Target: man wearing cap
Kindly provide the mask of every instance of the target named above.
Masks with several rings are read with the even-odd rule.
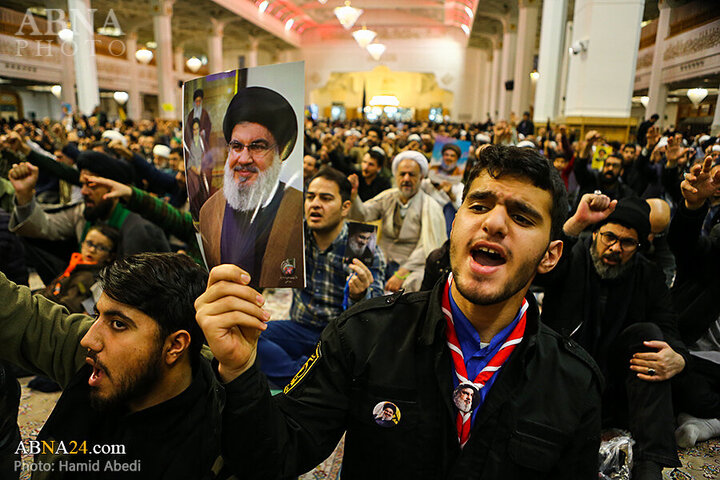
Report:
[[[56,241],[74,239],[80,244],[91,226],[97,223],[105,223],[120,230],[121,237],[118,247],[118,256],[122,257],[142,252],[169,252],[169,245],[165,236],[160,228],[126,209],[116,198],[107,200],[103,198],[110,189],[87,182],[86,177],[92,175],[108,178],[127,184],[132,182],[132,169],[128,164],[100,152],[84,151],[78,156],[77,165],[80,172],[79,180],[82,187],[83,202],[51,213],[39,207],[35,199],[34,190],[38,175],[38,168],[31,164],[23,162],[13,167],[9,173],[9,178],[15,189],[15,205],[9,224],[9,230],[22,236]],[[66,258],[56,258],[48,252],[44,252],[44,260],[54,266],[57,261],[57,273],[61,272],[67,262]]]
[[[672,307],[662,271],[637,251],[648,244],[650,206],[644,200],[634,197],[611,201],[609,197],[599,194],[586,194],[582,198],[576,212],[563,226],[566,248],[556,268],[550,273],[536,277],[535,283],[545,288],[542,317],[549,326],[578,342],[594,357],[608,382],[603,398],[603,422],[605,426],[629,428],[636,443],[633,479],[660,479],[663,466],[679,466],[673,430],[673,412],[669,379],[683,371],[689,355],[678,333],[676,315]],[[573,238],[591,226],[592,234],[584,238]]]
[[[185,125],[185,144],[190,145],[193,138],[193,120],[197,119],[199,123],[199,133],[202,138],[202,140],[206,146],[210,146],[210,134],[212,126],[211,120],[208,112],[202,106],[204,95],[204,91],[201,89],[196,89],[193,93],[193,107],[187,117]]]
[[[223,189],[217,191],[201,207],[199,217],[204,252],[209,267],[232,262],[247,271],[253,277],[255,286],[294,286],[303,279],[302,216],[303,192],[278,181],[282,163],[290,154],[295,146],[298,130],[296,114],[287,100],[275,91],[262,87],[249,87],[241,90],[235,95],[228,106],[223,122],[223,131],[228,147]]]
[[[353,186],[353,204],[348,218],[355,220],[369,222],[381,220],[381,232],[379,244],[388,260],[386,290],[395,291],[404,288],[409,291],[415,291],[419,289],[422,280],[426,256],[435,249],[442,245],[447,238],[445,223],[442,208],[429,196],[420,189],[421,181],[428,174],[428,163],[424,155],[418,151],[410,150],[398,154],[393,161],[392,168],[397,187],[385,191],[363,203],[357,196],[358,178],[349,178]]]

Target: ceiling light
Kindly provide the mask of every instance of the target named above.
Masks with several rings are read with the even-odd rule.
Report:
[[[536,71],[534,71],[530,73],[530,77],[532,81],[537,81],[539,78],[539,73]]]
[[[269,1],[267,0],[265,0],[261,2],[258,7],[259,13],[264,13],[269,5]]]
[[[708,90],[703,88],[695,88],[687,90],[687,95],[691,102],[696,106],[705,99],[708,93]]]
[[[294,23],[294,19],[292,18],[285,23],[285,27],[284,27],[286,32],[291,30],[292,27]]]
[[[463,24],[462,23],[461,28],[465,34],[469,36],[470,34],[470,29],[467,25]]]
[[[647,107],[649,103],[649,97],[647,96],[642,96],[640,99],[640,101],[644,108],[648,108]]]
[[[196,57],[194,56],[189,59],[186,62],[187,67],[194,73],[198,71],[200,69],[202,65],[202,61]]]
[[[352,27],[363,12],[363,10],[354,8],[350,6],[350,1],[346,0],[344,7],[335,7],[334,12],[339,21],[343,26],[344,28],[349,30]]]
[[[113,97],[116,102],[121,105],[124,105],[127,101],[129,97],[128,93],[124,91],[116,91],[113,93]]]
[[[379,61],[386,49],[386,45],[379,43],[370,43],[366,48],[375,61]]]
[[[50,89],[50,90],[54,96],[55,96],[59,99],[61,98],[62,88],[60,85],[53,85]]]
[[[68,28],[63,28],[57,34],[61,41],[68,43],[72,42],[74,35],[72,31]]]
[[[399,101],[396,96],[388,95],[376,95],[371,98],[369,105],[372,106],[392,106],[396,107],[400,105]]]
[[[471,18],[474,16],[473,12],[471,8],[467,6],[464,7],[466,14]]]
[[[354,38],[358,44],[361,48],[366,48],[375,38],[377,34],[373,31],[368,29],[363,25],[362,29],[354,31],[352,34]]]
[[[145,48],[143,48],[137,51],[136,50],[135,56],[138,61],[144,64],[147,64],[152,60],[153,56],[153,52]]]

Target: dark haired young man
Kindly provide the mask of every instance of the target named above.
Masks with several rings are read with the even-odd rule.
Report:
[[[361,178],[358,182],[358,194],[363,202],[372,198],[391,187],[390,180],[381,175],[385,163],[386,155],[381,147],[374,146],[365,153],[362,159],[361,166]]]
[[[433,291],[394,295],[363,302],[328,324],[313,355],[280,396],[270,397],[266,380],[255,365],[257,338],[266,327],[261,298],[247,284],[251,279],[235,266],[223,265],[211,270],[208,290],[196,300],[197,319],[215,356],[227,396],[223,419],[224,459],[246,478],[288,477],[310,469],[326,457],[346,430],[342,478],[596,479],[600,416],[600,380],[594,362],[581,348],[542,325],[529,287],[534,275],[552,270],[563,252],[559,237],[567,209],[565,188],[558,174],[541,155],[527,148],[492,146],[479,152],[478,163],[469,178],[450,238],[452,274],[436,284]],[[453,402],[454,392],[471,383],[481,396],[472,412],[460,412]],[[387,401],[397,406],[397,423],[387,429],[376,425],[373,411]],[[240,430],[258,435],[236,435]]]
[[[66,478],[80,471],[83,478],[114,478],[124,464],[139,478],[208,478],[219,454],[219,422],[220,402],[218,388],[208,361],[200,357],[203,336],[194,319],[193,301],[203,291],[207,273],[188,257],[178,254],[139,254],[117,261],[100,275],[103,293],[96,307],[96,318],[68,313],[64,308],[0,277],[0,357],[28,369],[41,372],[57,381],[65,390],[37,438],[42,441],[55,442],[52,451],[46,449],[36,456],[36,462],[51,471],[38,475],[42,478]],[[29,444],[15,445],[15,461],[20,461],[20,453],[31,452]],[[111,453],[106,449],[111,445],[122,446]],[[99,472],[91,468],[98,460]]]
[[[347,260],[348,229],[345,220],[350,208],[351,184],[342,172],[330,167],[323,167],[309,182],[305,195],[305,238],[306,288],[293,290],[293,298],[289,320],[277,320],[268,324],[268,328],[258,344],[258,358],[260,367],[274,385],[281,387],[286,385],[312,354],[322,331],[329,321],[339,316],[346,307],[364,299],[382,295],[385,278],[385,260],[380,249],[376,248],[372,254],[372,261],[366,265],[359,259]]]

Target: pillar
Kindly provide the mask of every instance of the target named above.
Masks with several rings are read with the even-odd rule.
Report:
[[[670,15],[671,10],[666,0],[659,3],[659,14],[657,30],[655,40],[648,93],[648,105],[645,111],[645,118],[648,119],[656,112],[660,117],[656,125],[660,127],[664,126],[665,115],[664,114],[668,90],[666,85],[662,83],[662,75],[663,53],[665,50],[664,42],[669,33]]]
[[[90,115],[96,107],[100,104],[94,38],[93,17],[89,0],[68,0],[68,4],[73,34],[75,75],[77,88],[78,110],[81,114]]]
[[[538,64],[539,77],[537,82],[534,103],[534,120],[536,124],[545,123],[548,119],[553,120],[558,116],[558,112],[561,89],[561,68],[564,51],[565,22],[567,13],[567,0],[543,1],[542,18]]]
[[[494,42],[488,52],[487,61],[483,68],[484,74],[484,86],[482,107],[483,109],[480,113],[480,117],[476,120],[481,121],[486,121],[488,117],[492,118],[492,97],[493,67],[495,63],[496,52],[495,45]]]
[[[562,50],[562,59],[560,79],[560,95],[558,109],[558,115],[564,118],[567,95],[567,88],[570,56],[569,49],[572,41],[573,23],[572,21],[567,21],[566,26],[564,40],[565,45]]]
[[[716,102],[714,114],[713,119],[711,125],[710,134],[713,136],[720,136],[720,94],[719,92]]]
[[[180,76],[184,73],[185,69],[185,65],[186,61],[184,55],[184,48],[180,46],[173,47],[173,56],[174,60],[173,63],[174,67],[174,71]]]
[[[254,67],[258,66],[258,53],[259,39],[250,35],[248,38],[249,44],[247,55],[247,67]]]
[[[572,42],[587,42],[587,50],[571,56],[568,77],[566,109],[566,117],[575,117],[629,118],[630,114],[636,64],[644,5],[644,0],[576,0],[574,10]]]
[[[511,104],[511,98],[512,92],[506,90],[505,82],[513,80],[514,74],[517,33],[517,25],[513,20],[509,20],[504,23],[502,58],[499,91],[499,113],[498,120],[510,120]]]
[[[175,119],[180,117],[176,102],[176,88],[173,64],[172,34],[171,29],[172,7],[175,0],[153,0],[153,21],[154,39],[158,46],[156,50],[156,63],[158,83],[159,116],[164,119]]]
[[[60,50],[62,69],[60,86],[62,87],[61,96],[61,102],[70,104],[73,113],[77,111],[77,107],[75,83],[75,70],[73,64],[73,60],[74,56],[72,52],[72,46],[61,44],[61,50]]]
[[[125,107],[127,112],[128,118],[135,121],[141,120],[142,110],[142,103],[138,80],[139,76],[139,66],[135,57],[137,49],[137,32],[131,32],[127,34],[125,41],[127,60],[132,78],[137,80],[128,83],[128,101]]]
[[[211,73],[216,73],[224,70],[223,65],[223,32],[225,23],[214,18],[211,18],[211,30],[210,35],[208,38],[208,66]]]
[[[499,41],[493,51],[493,57],[491,71],[491,80],[489,109],[493,122],[497,122],[499,119],[499,102],[501,94],[500,88],[500,75],[502,59],[502,50],[503,42]]]
[[[535,50],[538,18],[539,0],[519,0],[517,51],[514,69],[514,87],[511,98],[511,109],[519,117],[528,110],[531,102],[531,92],[532,88],[530,74],[532,69]]]

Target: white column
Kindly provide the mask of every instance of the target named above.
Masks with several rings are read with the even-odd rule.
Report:
[[[561,66],[560,85],[560,96],[558,104],[558,115],[561,117],[566,116],[565,111],[567,96],[567,89],[569,69],[569,59],[570,55],[569,50],[572,41],[573,23],[571,20],[566,23],[564,46],[562,50],[563,58]]]
[[[484,83],[482,109],[478,121],[485,121],[488,114],[492,117],[491,107],[492,101],[492,95],[493,67],[495,63],[496,51],[493,44],[489,50],[488,49],[487,61],[483,68]]]
[[[247,67],[254,67],[258,66],[258,53],[259,39],[250,35],[248,38],[249,42],[249,46],[247,54],[247,61],[246,63]]]
[[[661,1],[659,5],[659,15],[654,47],[648,93],[649,100],[645,113],[645,118],[649,119],[653,114],[657,113],[660,117],[656,125],[660,127],[664,126],[664,113],[667,95],[667,86],[662,83],[662,75],[663,53],[665,49],[664,42],[669,33],[670,17],[671,9],[668,5],[668,1]]]
[[[548,118],[553,120],[558,116],[561,70],[561,61],[563,57],[563,53],[567,0],[543,1],[542,20],[538,64],[539,77],[537,83],[534,104],[534,120],[536,124],[547,122]]]
[[[531,81],[530,74],[532,70],[532,62],[535,51],[538,18],[539,0],[520,0],[518,19],[518,28],[517,51],[514,70],[514,89],[512,92],[511,109],[519,118],[524,111],[529,110],[531,99]]]
[[[501,93],[500,78],[502,58],[502,42],[498,42],[497,48],[493,48],[493,56],[491,72],[490,107],[490,112],[493,122],[497,122],[499,119],[499,104]]]
[[[129,82],[128,87],[128,101],[126,105],[128,117],[132,120],[137,121],[141,119],[142,112],[141,97],[139,86],[139,82],[137,80],[139,76],[138,72],[139,68],[135,55],[137,48],[137,32],[129,32],[125,40],[127,60],[133,81]]]
[[[719,93],[716,101],[716,105],[714,114],[713,119],[711,125],[710,134],[713,136],[720,136],[720,93]]]
[[[211,33],[208,39],[208,66],[211,73],[216,73],[224,70],[223,65],[223,32],[225,23],[214,18],[211,18]]]
[[[94,38],[93,16],[90,7],[90,0],[68,0],[68,4],[73,34],[75,75],[77,87],[78,109],[80,113],[88,115],[100,104]]]
[[[67,45],[61,44],[61,61],[62,65],[61,84],[62,89],[61,94],[61,102],[70,104],[73,112],[77,112],[77,107],[75,83],[75,70],[73,64],[73,57],[71,45]]]
[[[574,11],[573,43],[578,42],[587,43],[587,50],[570,57],[566,110],[566,116],[576,116],[628,118],[630,113],[642,18],[644,7],[644,0],[576,0]]]
[[[173,54],[174,62],[173,60],[174,70],[178,76],[184,74],[185,65],[184,48],[180,46],[173,47]]]
[[[173,64],[172,36],[171,29],[172,7],[174,0],[153,0],[153,25],[155,42],[159,45],[156,50],[156,61],[158,84],[158,92],[159,114],[162,119],[177,119],[180,115],[176,103],[176,88]],[[169,107],[166,111],[164,105]]]
[[[513,80],[515,61],[517,33],[517,26],[515,22],[511,20],[504,23],[502,62],[499,89],[499,113],[498,120],[510,120],[511,98],[512,92],[506,91],[505,84],[508,81]]]

